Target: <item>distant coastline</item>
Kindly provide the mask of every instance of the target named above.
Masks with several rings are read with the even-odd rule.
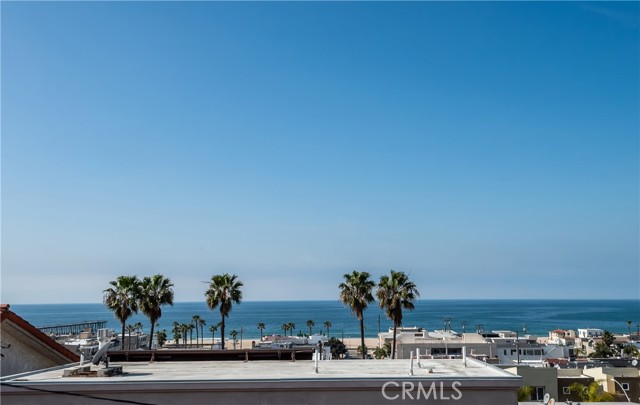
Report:
[[[461,332],[465,321],[465,332],[474,331],[479,327],[485,330],[514,330],[545,337],[549,330],[594,327],[621,333],[627,333],[627,321],[632,321],[633,329],[640,323],[640,299],[439,299],[424,299],[416,302],[416,311],[405,313],[403,325],[424,327],[431,330],[443,328],[443,318],[452,318],[451,325],[454,330]],[[357,319],[337,299],[312,301],[245,301],[234,307],[228,320],[230,329],[242,330],[244,338],[258,338],[257,322],[266,323],[265,334],[279,333],[281,323],[292,322],[296,324],[295,332],[307,333],[306,320],[312,320],[316,323],[313,333],[323,332],[321,325],[328,320],[332,322],[331,335],[345,338],[359,336]],[[12,304],[11,309],[36,326],[104,319],[108,328],[119,329],[119,324],[111,312],[101,302],[93,303],[65,304]],[[170,330],[173,322],[189,322],[193,315],[199,315],[211,324],[219,321],[219,313],[208,309],[203,302],[176,302],[173,307],[165,307],[160,322],[160,328]],[[379,331],[386,331],[392,325],[376,304],[365,310],[365,336],[374,338]],[[141,314],[132,316],[130,323],[141,322],[148,332],[149,328],[148,320]]]

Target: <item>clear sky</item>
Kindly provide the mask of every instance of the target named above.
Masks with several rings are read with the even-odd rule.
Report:
[[[208,2],[182,3],[116,2],[2,2],[2,303],[100,302],[108,282],[123,274],[151,275],[160,272],[174,281],[177,301],[202,301],[207,279],[220,272],[235,272],[244,283],[245,300],[336,299],[342,274],[354,270],[369,271],[376,278],[392,269],[409,272],[424,298],[638,298],[640,294],[639,143],[640,86],[639,3],[536,3]]]

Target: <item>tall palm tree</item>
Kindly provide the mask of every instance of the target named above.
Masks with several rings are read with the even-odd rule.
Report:
[[[265,328],[266,327],[264,323],[260,322],[261,323],[258,323],[257,327],[260,331],[261,336],[260,341],[264,340],[263,339],[263,332]]]
[[[294,322],[290,322],[286,325],[288,325],[288,329],[290,330],[290,334],[293,335],[294,335],[295,324]]]
[[[309,336],[313,335],[312,334],[312,328],[315,324],[313,320],[307,320],[306,324],[309,329]]]
[[[180,326],[183,342],[184,347],[186,347],[187,343],[187,333],[189,329],[187,324],[183,323]]]
[[[330,338],[329,333],[330,329],[332,325],[333,324],[329,321],[325,321],[324,324],[325,328],[326,326],[327,332],[327,338]]]
[[[283,329],[284,336],[287,336],[287,332],[289,328],[289,324],[287,323],[283,323],[281,326],[282,331]]]
[[[173,283],[162,275],[158,274],[151,277],[144,277],[141,283],[140,310],[149,318],[151,325],[149,349],[153,348],[154,327],[162,315],[162,306],[167,305],[173,306],[174,293],[173,290]]]
[[[205,292],[206,302],[209,308],[213,310],[219,307],[221,318],[220,328],[221,334],[221,346],[224,350],[224,344],[225,318],[228,317],[234,303],[240,304],[242,297],[241,287],[243,286],[243,283],[237,280],[237,275],[225,274],[212,276],[208,290]]]
[[[104,290],[103,302],[109,309],[113,311],[115,316],[120,322],[122,326],[122,336],[121,349],[124,350],[124,344],[125,326],[126,322],[130,316],[138,311],[138,300],[140,293],[139,285],[141,281],[135,276],[119,276],[116,280],[109,283],[111,287]]]
[[[359,319],[360,327],[362,354],[362,358],[365,359],[366,355],[364,335],[364,311],[370,303],[374,301],[372,290],[376,283],[371,280],[369,272],[362,272],[354,271],[350,274],[343,274],[344,280],[339,286],[340,292],[340,300],[344,305],[349,307],[354,315]]]
[[[218,330],[219,324],[213,324],[215,325],[211,325],[209,329],[212,334],[212,349],[215,342],[215,332]]]
[[[203,346],[204,344],[204,327],[206,324],[206,320],[202,318],[201,317],[198,321],[198,325],[200,326],[200,330],[201,342]]]
[[[199,343],[199,320],[201,319],[199,315],[193,315],[192,319],[192,323],[195,327],[196,335],[196,347]]]
[[[630,337],[631,335],[631,330],[630,330],[632,322],[631,320],[627,320],[626,322],[628,329],[628,333]]]
[[[380,278],[376,295],[378,299],[380,308],[384,308],[387,318],[393,321],[394,326],[393,337],[393,341],[391,349],[391,359],[395,358],[397,327],[402,325],[402,308],[412,311],[415,307],[413,302],[420,296],[415,283],[411,282],[408,277],[404,272],[398,272],[391,270],[390,276],[383,275]]]

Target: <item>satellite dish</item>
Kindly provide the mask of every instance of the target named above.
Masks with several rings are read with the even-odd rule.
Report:
[[[548,404],[550,400],[550,394],[548,393],[546,393],[543,398],[543,402],[544,404]]]
[[[632,360],[631,364],[633,365],[631,366],[635,366],[634,367],[638,365],[638,361],[639,360],[636,359]]]
[[[92,363],[95,365],[99,365],[100,361],[102,360],[103,356],[105,356],[110,347],[112,342],[117,341],[115,340],[117,339],[113,338],[108,342],[96,353],[92,359]]]

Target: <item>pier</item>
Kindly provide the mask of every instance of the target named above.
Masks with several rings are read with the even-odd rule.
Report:
[[[57,335],[78,334],[89,328],[94,331],[101,329],[106,328],[107,320],[98,320],[96,321],[86,321],[78,323],[70,324],[63,324],[48,326],[39,327],[38,329],[44,333]]]

